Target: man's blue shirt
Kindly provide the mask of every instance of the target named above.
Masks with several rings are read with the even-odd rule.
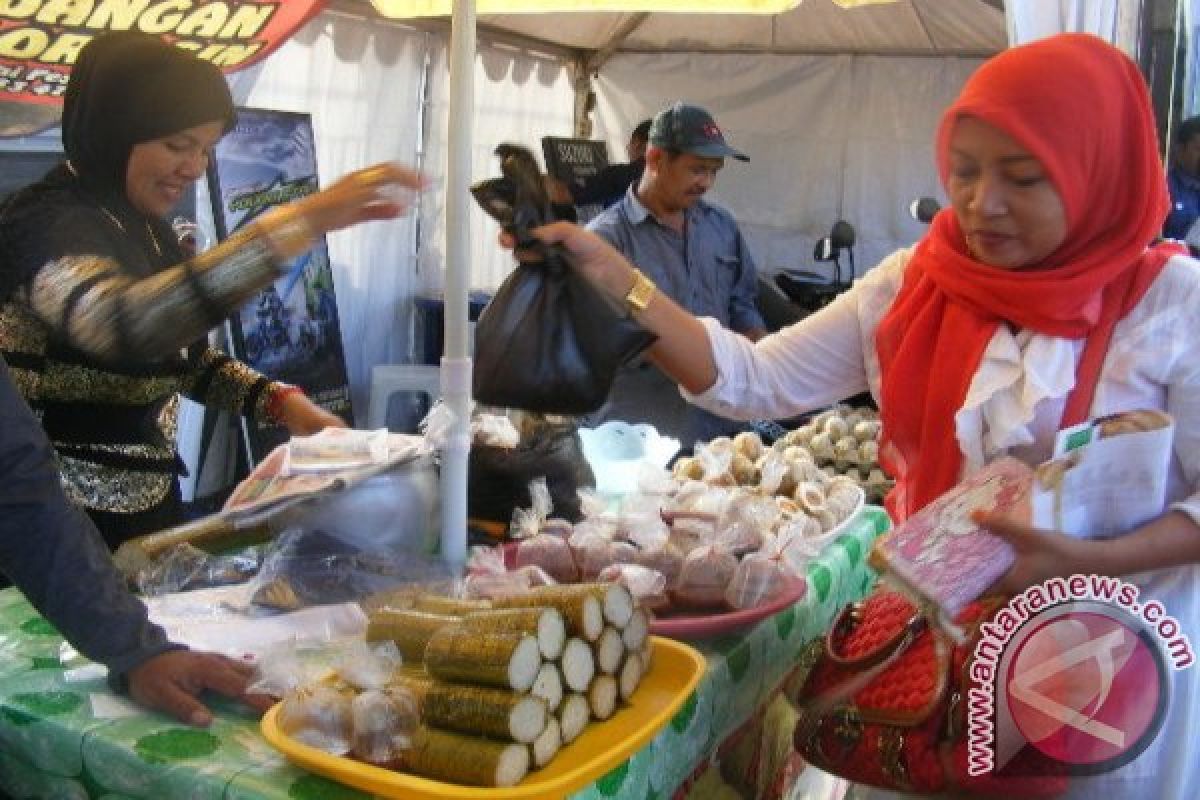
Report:
[[[1163,235],[1167,238],[1184,240],[1189,230],[1200,215],[1200,179],[1185,172],[1178,167],[1172,167],[1168,173],[1168,183],[1172,206],[1164,226]]]
[[[620,202],[597,216],[588,227],[612,244],[658,285],[660,290],[696,316],[713,316],[725,326],[737,331],[765,328],[765,324],[757,309],[757,273],[753,258],[733,216],[727,210],[701,199],[686,211],[684,235],[659,222],[640,201],[631,187]]]
[[[702,199],[685,211],[684,233],[659,222],[639,200],[632,186],[622,200],[596,217],[588,227],[619,250],[670,298],[696,316],[711,316],[736,332],[766,327],[757,307],[757,274],[752,255],[731,213]],[[619,372],[608,402],[591,422],[613,419],[652,423],[662,434],[678,437],[685,447],[737,430],[742,426],[685,403],[673,381],[647,362],[639,359]]]

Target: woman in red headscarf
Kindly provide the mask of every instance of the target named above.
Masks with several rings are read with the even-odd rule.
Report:
[[[883,425],[881,453],[898,482],[887,506],[901,520],[992,460],[1007,454],[1035,465],[1051,456],[1057,430],[1090,417],[1143,408],[1167,410],[1177,421],[1164,514],[1125,535],[1096,540],[1031,529],[997,517],[985,521],[1015,546],[1019,558],[1000,588],[1014,592],[1053,576],[1074,574],[1133,575],[1143,604],[1155,599],[1195,640],[1200,622],[1200,328],[1193,319],[1200,302],[1200,269],[1175,246],[1152,244],[1169,207],[1148,92],[1136,66],[1118,50],[1091,35],[1067,34],[1008,50],[979,68],[944,115],[937,137],[937,163],[952,208],[941,211],[921,243],[891,255],[828,308],[756,344],[688,314],[651,288],[629,263],[594,237],[562,222],[539,231],[541,238],[564,245],[580,271],[660,338],[650,353],[697,404],[730,417],[787,418],[868,389],[880,403]],[[1187,754],[1187,731],[1200,727],[1200,691],[1188,671],[1175,674],[1165,728],[1146,752],[1116,772],[1078,782],[1072,788],[1088,796],[1182,798],[1200,791],[1200,760]]]

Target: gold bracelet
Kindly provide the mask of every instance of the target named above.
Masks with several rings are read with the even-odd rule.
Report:
[[[645,311],[657,289],[656,284],[638,269],[634,268],[635,279],[633,285],[625,297],[625,302],[632,314]]]
[[[260,221],[259,226],[271,250],[280,261],[287,261],[307,251],[312,247],[316,234],[308,220],[306,214],[297,208],[282,207],[270,216],[277,218]]]

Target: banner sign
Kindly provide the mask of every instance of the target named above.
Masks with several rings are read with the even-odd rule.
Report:
[[[0,0],[0,101],[60,106],[70,71],[81,48],[96,35],[108,31],[136,30],[158,35],[229,72],[257,62],[273,51],[322,8],[324,0],[232,0],[228,2],[206,2],[202,0]]]
[[[602,169],[608,165],[607,146],[604,141],[546,136],[542,138],[543,154],[545,158],[547,173],[567,183],[577,182],[593,177]]]
[[[241,360],[273,379],[301,386],[315,403],[351,422],[350,393],[331,268],[325,239],[321,236],[314,248],[288,264],[284,276],[261,292],[230,321],[233,352]],[[209,170],[209,189],[218,236],[223,240],[271,208],[318,191],[315,145],[311,121],[307,114],[241,108],[235,128],[218,143]],[[284,428],[258,420],[246,422],[251,459],[257,462],[288,437]]]
[[[569,185],[579,185],[594,177],[609,164],[606,142],[584,139],[546,136],[541,139],[547,173]],[[584,224],[604,209],[600,204],[577,206],[578,223]]]

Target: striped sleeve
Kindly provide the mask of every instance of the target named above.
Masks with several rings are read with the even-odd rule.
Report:
[[[266,406],[270,390],[279,385],[248,365],[217,349],[210,347],[202,354],[194,371],[184,388],[184,395],[207,406],[258,419],[266,418]]]
[[[155,360],[174,352],[200,337],[278,276],[278,266],[264,238],[245,231],[200,256],[146,278],[135,279],[123,274],[111,257],[84,254],[63,256],[46,263],[33,278],[26,295],[30,308],[54,333],[79,350],[106,361]]]

